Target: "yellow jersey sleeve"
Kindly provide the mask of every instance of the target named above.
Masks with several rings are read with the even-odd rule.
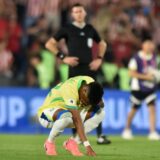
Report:
[[[95,81],[94,79],[88,76],[83,76],[83,78],[86,82],[88,84]]]

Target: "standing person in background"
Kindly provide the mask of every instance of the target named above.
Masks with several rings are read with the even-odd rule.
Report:
[[[85,19],[87,14],[83,5],[76,3],[78,4],[74,4],[71,8],[71,15],[73,19],[73,20],[72,24],[68,24],[66,27],[62,28],[57,32],[55,36],[49,39],[46,43],[46,48],[50,50],[52,52],[65,63],[69,65],[69,77],[73,77],[79,75],[86,75],[90,76],[95,79],[96,77],[97,71],[101,65],[103,60],[104,55],[106,50],[106,43],[102,40],[100,38],[97,32],[93,27],[92,25],[88,24],[86,24]],[[97,133],[98,137],[97,142],[99,144],[108,144],[111,142],[106,137],[102,135],[102,126],[101,123],[97,129]],[[66,55],[58,49],[58,43],[61,39],[65,39],[68,49],[68,56]],[[96,59],[92,59],[92,49],[94,40],[98,45],[98,52],[97,57]]]
[[[160,137],[156,131],[156,114],[155,107],[156,93],[155,95],[157,84],[156,80],[158,80],[160,74],[157,68],[156,57],[154,53],[155,46],[154,45],[152,41],[148,40],[147,40],[143,42],[142,46],[142,50],[141,50],[130,60],[129,67],[129,73],[132,79],[131,80],[131,98],[132,106],[131,110],[128,115],[127,121],[125,129],[122,134],[122,137],[129,140],[133,138],[132,132],[130,128],[131,127],[131,123],[136,113],[140,107],[143,101],[147,104],[149,112],[150,133],[148,137],[151,140],[160,140]]]

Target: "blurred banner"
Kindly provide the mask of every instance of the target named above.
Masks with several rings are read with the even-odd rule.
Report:
[[[36,117],[38,107],[42,104],[44,99],[48,92],[48,90],[44,90],[29,88],[0,88],[0,133],[39,133],[44,133],[49,132],[49,129],[45,129],[40,126],[37,120],[37,115]],[[121,133],[125,125],[127,114],[130,108],[129,92],[117,91],[109,90],[105,89],[104,100],[105,104],[106,116],[103,122],[103,128],[105,133],[110,134],[117,134]],[[140,134],[144,134],[148,132],[149,125],[148,120],[148,113],[147,108],[144,104],[139,111],[134,119],[132,128],[134,133]],[[160,115],[160,100],[160,93],[158,93],[158,98],[156,103],[157,115],[157,127],[160,131]],[[71,131],[66,129],[65,133],[69,133]]]

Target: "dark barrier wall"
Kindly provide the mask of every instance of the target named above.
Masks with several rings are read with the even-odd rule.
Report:
[[[0,88],[0,133],[45,133],[46,129],[42,128],[37,121],[36,115],[38,107],[42,104],[45,97],[49,90],[44,90],[29,88]],[[117,134],[121,133],[124,127],[127,114],[130,108],[129,93],[127,92],[109,90],[105,89],[104,99],[106,115],[103,124],[104,131],[107,133]],[[144,104],[137,114],[133,122],[132,128],[135,133],[146,133],[148,130],[148,115],[147,108]],[[160,100],[160,93],[158,93],[157,106],[156,105],[157,113],[157,127],[160,131],[160,115]]]

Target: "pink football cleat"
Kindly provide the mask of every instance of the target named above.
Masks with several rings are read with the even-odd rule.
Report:
[[[70,139],[64,142],[63,147],[68,151],[74,156],[83,156],[83,153],[80,152],[78,146],[78,145],[74,139],[70,138]]]
[[[55,144],[50,142],[47,140],[46,139],[46,143],[45,141],[44,147],[46,151],[46,155],[54,156],[57,155],[56,148],[55,149]]]

